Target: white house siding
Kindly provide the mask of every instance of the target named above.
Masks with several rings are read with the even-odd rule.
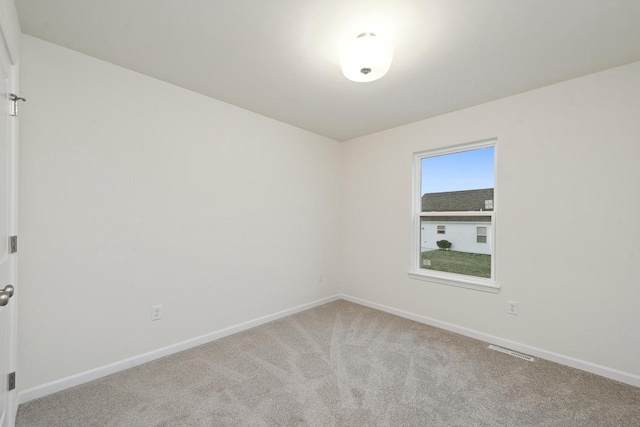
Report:
[[[446,240],[452,243],[451,250],[455,251],[485,254],[491,254],[491,222],[459,222],[443,221],[439,222],[431,221],[421,221],[421,247],[422,251],[438,249],[436,242],[440,240]],[[477,243],[477,227],[487,227],[486,231],[487,239],[486,243]],[[445,226],[445,234],[437,234],[437,229],[438,225]]]

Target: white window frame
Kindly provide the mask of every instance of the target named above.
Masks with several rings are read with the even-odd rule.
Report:
[[[487,292],[498,293],[500,289],[496,279],[496,251],[495,242],[497,218],[497,153],[498,147],[497,138],[485,140],[437,149],[420,151],[413,154],[412,229],[411,265],[409,273],[409,277],[416,279],[448,285],[478,290]],[[494,148],[494,198],[492,211],[442,212],[422,212],[422,196],[421,192],[422,178],[422,160],[425,158],[457,153],[490,147]],[[484,278],[420,268],[420,257],[421,221],[422,217],[437,217],[440,216],[478,216],[491,217],[491,228],[486,232],[489,240],[491,256],[491,278]]]

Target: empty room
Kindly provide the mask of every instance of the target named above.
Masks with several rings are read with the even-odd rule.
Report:
[[[351,426],[640,426],[640,67],[640,0],[270,0],[0,0],[0,70],[3,79],[2,142],[0,275],[0,427]]]

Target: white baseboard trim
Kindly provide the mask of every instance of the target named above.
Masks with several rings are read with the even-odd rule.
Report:
[[[640,376],[560,354],[488,334],[431,318],[391,307],[355,297],[349,295],[341,294],[340,298],[351,302],[379,310],[411,320],[453,332],[523,353],[568,366],[628,384],[633,386],[640,387]]]
[[[339,294],[318,300],[245,322],[210,333],[193,338],[155,350],[136,356],[50,382],[22,391],[18,395],[18,404],[22,404],[32,400],[118,372],[182,351],[208,343],[233,334],[306,310],[340,299]]]
[[[640,376],[624,372],[604,366],[581,360],[474,330],[373,302],[344,294],[340,294],[318,300],[219,330],[136,356],[63,378],[22,391],[18,395],[18,404],[20,404],[121,371],[182,351],[205,344],[242,331],[306,310],[341,299],[396,315],[411,320],[443,329],[503,347],[582,370],[635,386],[640,388]]]

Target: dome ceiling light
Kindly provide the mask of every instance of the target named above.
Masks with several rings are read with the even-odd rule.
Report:
[[[357,82],[367,82],[374,81],[384,76],[389,70],[393,56],[393,47],[391,43],[382,39],[371,32],[364,32],[345,46],[343,48],[340,55],[340,62],[343,73],[347,79]]]

